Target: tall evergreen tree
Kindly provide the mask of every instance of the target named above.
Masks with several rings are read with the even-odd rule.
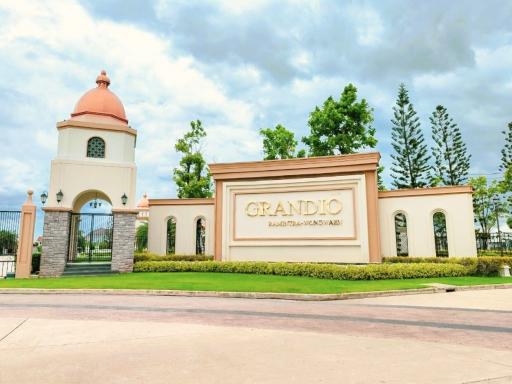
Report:
[[[460,185],[467,182],[471,155],[467,153],[467,149],[462,137],[460,130],[457,125],[449,115],[446,108],[442,105],[438,105],[430,118],[432,130],[432,137],[435,144],[432,148],[432,152],[434,157],[434,176],[435,184],[440,183],[444,185]]]
[[[501,158],[501,163],[499,167],[500,172],[501,171],[506,171],[509,166],[512,165],[512,123],[511,121],[508,125],[508,130],[506,131],[502,131],[502,132],[505,136],[505,144],[501,152],[502,157]]]
[[[393,109],[394,113],[394,117],[391,121],[393,125],[392,130],[392,145],[394,152],[391,156],[393,160],[391,169],[393,180],[392,185],[397,188],[420,188],[428,185],[430,178],[430,168],[428,151],[420,125],[419,119],[410,100],[404,84],[400,84],[396,105]]]

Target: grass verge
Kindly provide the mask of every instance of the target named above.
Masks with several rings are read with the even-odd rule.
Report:
[[[0,288],[93,289],[142,289],[175,290],[219,291],[236,292],[268,292],[291,293],[338,293],[361,292],[423,288],[430,283],[440,283],[460,286],[469,285],[496,284],[512,283],[512,278],[490,277],[455,277],[387,280],[367,280],[361,281],[339,280],[331,280],[293,276],[260,275],[228,273],[175,272],[177,273],[136,273],[116,275],[96,276],[87,276],[52,278],[0,280]]]

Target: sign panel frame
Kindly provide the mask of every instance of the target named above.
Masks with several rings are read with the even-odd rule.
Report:
[[[306,240],[314,240],[318,241],[327,240],[358,240],[358,211],[356,201],[356,185],[347,185],[339,184],[337,185],[316,185],[296,187],[292,188],[274,187],[270,187],[264,190],[260,189],[245,189],[232,192],[231,211],[231,242],[259,241]],[[334,191],[351,191],[352,220],[351,220],[353,236],[262,236],[246,237],[237,236],[237,223],[236,219],[237,209],[237,196],[244,195],[272,195],[280,193],[287,194],[305,192],[331,192]]]

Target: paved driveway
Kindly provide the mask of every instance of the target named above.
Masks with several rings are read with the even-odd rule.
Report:
[[[343,301],[319,302],[142,296],[74,295],[0,295],[0,383],[266,383],[512,383],[512,290],[490,290],[440,294],[391,297]]]

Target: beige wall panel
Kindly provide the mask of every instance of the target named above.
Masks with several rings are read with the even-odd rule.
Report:
[[[173,215],[176,219],[176,254],[195,254],[196,246],[196,220],[201,217],[206,218],[206,254],[212,255],[214,251],[214,205],[176,205],[166,205],[150,206],[149,221],[148,246],[149,252],[155,253],[161,255],[166,255],[167,225],[167,220]]]
[[[366,186],[364,175],[322,177],[295,179],[223,182],[222,205],[222,260],[256,260],[300,262],[336,262],[365,263],[369,262]],[[330,214],[295,213],[283,217],[282,212],[274,217],[275,209],[280,201],[287,205],[287,201],[308,200],[313,201],[324,200],[328,201],[334,198],[342,204],[343,210],[337,213],[338,203],[333,203]],[[248,204],[255,201],[268,203],[271,207],[265,216],[251,216],[255,207],[250,205],[248,213]],[[311,224],[310,220],[339,220],[341,225],[330,223],[326,225]],[[271,225],[283,221],[287,223],[284,227]]]
[[[474,220],[471,193],[447,194],[379,198],[379,213],[381,233],[381,251],[383,257],[396,256],[396,244],[394,226],[394,215],[400,212],[404,213],[407,219],[409,255],[417,257],[427,257],[436,256],[433,225],[433,214],[438,211],[444,212],[446,216],[449,257],[463,257],[476,256],[476,246],[474,230]]]
[[[296,244],[289,246],[258,246],[236,247],[231,247],[232,260],[243,261],[304,262],[317,262],[348,263],[368,263],[368,256],[363,254],[360,245],[352,246],[347,245],[339,246],[312,246],[308,245],[298,246]]]
[[[64,207],[72,209],[75,201],[81,193],[92,190],[98,190],[108,196],[112,203],[113,209],[126,208],[134,208],[136,204],[136,166],[132,163],[125,163],[125,164],[102,162],[92,166],[90,160],[85,161],[69,160],[61,160],[57,159],[52,161],[50,181],[50,187],[47,206],[52,207]],[[64,195],[62,203],[58,204],[56,200],[56,194],[61,189]],[[125,192],[128,197],[128,201],[126,206],[122,206],[121,197]]]
[[[59,129],[59,139],[57,159],[82,159],[86,157],[87,145],[89,139],[93,137],[101,137],[105,142],[105,146],[106,154],[105,159],[87,159],[88,161],[101,163],[102,162],[134,162],[134,158],[135,136],[124,132],[117,132],[105,130],[81,128],[74,128],[70,129]]]

